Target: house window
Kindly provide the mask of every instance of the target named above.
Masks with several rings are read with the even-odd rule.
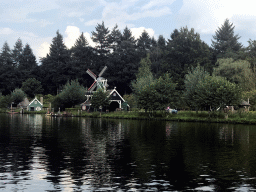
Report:
[[[113,96],[116,96],[116,93],[113,93]]]
[[[35,104],[37,104],[37,101],[35,101]]]

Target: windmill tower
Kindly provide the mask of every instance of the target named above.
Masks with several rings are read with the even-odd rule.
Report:
[[[105,71],[106,71],[107,67],[106,65],[99,74],[98,77],[90,70],[89,69],[86,71],[94,80],[93,84],[90,86],[88,90],[90,94],[89,95],[91,95],[91,93],[95,90],[96,86],[98,90],[100,88],[105,91],[106,91],[106,90],[108,86],[107,81],[108,80],[102,77],[102,76]]]
[[[90,70],[89,69],[86,71],[94,80],[93,84],[91,85],[86,94],[87,100],[82,104],[87,107],[89,111],[91,106],[90,100],[93,96],[93,91],[94,93],[95,88],[100,89],[102,89],[105,93],[107,90],[108,85],[107,83],[107,79],[103,78],[102,76],[106,70],[107,68],[107,66],[105,66],[101,71],[98,76],[98,77]],[[122,103],[126,103],[126,106],[129,106],[118,92],[117,93],[116,86],[114,89],[110,90],[108,90],[108,96],[110,100],[109,100],[110,102],[109,111],[113,111],[117,109],[117,108],[121,109],[122,107]]]

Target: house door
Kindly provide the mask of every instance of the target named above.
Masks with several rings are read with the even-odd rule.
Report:
[[[110,103],[109,110],[110,112],[115,111],[118,107],[119,109],[119,103],[117,101],[113,101]]]
[[[30,111],[34,111],[34,107],[30,107]]]

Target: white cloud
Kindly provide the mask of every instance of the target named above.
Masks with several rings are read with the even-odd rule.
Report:
[[[242,2],[238,1],[228,0],[222,1],[224,0],[183,0],[183,6],[180,11],[176,18],[180,25],[181,26],[187,26],[191,28],[194,27],[197,32],[205,34],[213,34],[217,28],[221,26],[227,18],[232,22],[233,22],[235,26],[243,26],[242,23],[244,17],[252,16],[256,16],[256,13],[253,6],[251,0],[243,0]]]
[[[138,39],[141,35],[144,30],[148,33],[150,37],[153,37],[155,34],[154,30],[152,28],[148,28],[146,29],[145,27],[141,27],[139,28],[132,28],[130,29],[132,33],[132,35],[136,38],[134,39]]]
[[[172,4],[175,0],[150,0],[149,3],[148,3],[142,7],[142,10],[146,10],[151,8],[154,7],[152,8],[163,6],[167,6]]]
[[[69,48],[72,48],[70,47],[74,46],[75,43],[78,38],[81,34],[80,29],[78,27],[74,26],[67,26],[65,33],[67,36],[68,37],[64,38],[65,45]]]
[[[15,32],[11,29],[9,28],[0,28],[0,35],[9,35],[13,33]]]
[[[52,25],[54,23],[49,21],[48,21],[44,19],[41,19],[39,22],[39,23],[41,27],[45,27],[49,25]]]
[[[48,54],[50,50],[50,43],[46,42],[43,42],[37,49],[37,51],[36,56],[40,58],[41,56],[41,58],[46,57],[47,53]]]
[[[85,32],[84,35],[90,46],[95,47],[96,45],[97,44],[93,42],[89,33],[87,32]]]
[[[129,1],[115,2],[107,3],[104,8],[102,12],[102,16],[101,19],[94,19],[86,22],[85,25],[88,26],[94,26],[98,23],[101,23],[101,21],[105,21],[106,26],[111,28],[115,26],[116,23],[121,28],[125,28],[123,27],[127,26],[127,22],[131,21],[140,20],[140,19],[153,17],[154,18],[172,14],[171,13],[171,9],[167,6],[165,5],[169,5],[172,4],[174,0],[169,1],[165,0],[160,0],[160,2],[159,6],[152,6],[157,3],[155,2],[157,1],[151,1],[152,3],[144,8],[140,8],[136,6],[137,0],[133,0],[135,1]],[[154,9],[148,9],[152,7],[154,7]]]

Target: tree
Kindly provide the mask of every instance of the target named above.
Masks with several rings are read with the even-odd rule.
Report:
[[[96,28],[94,29],[97,31],[92,31],[92,39],[96,44],[96,49],[97,53],[101,56],[107,56],[107,55],[110,51],[110,32],[108,28],[106,27],[105,26],[104,22],[101,23],[103,24],[97,24]]]
[[[142,93],[140,92],[144,89],[142,88],[145,87],[150,84],[155,81],[154,80],[153,75],[151,71],[151,66],[150,55],[148,54],[146,58],[141,59],[140,66],[137,73],[136,77],[137,77],[135,81],[132,82],[132,88],[135,95],[137,97]],[[147,90],[149,90],[148,88]],[[146,92],[146,89],[145,90]]]
[[[255,74],[256,70],[256,42],[255,40],[251,40],[251,38],[248,42],[249,44],[247,48],[246,46],[246,53],[247,57],[246,59],[250,62],[251,66],[252,69]]]
[[[228,50],[234,52],[238,52],[240,48],[241,50],[242,44],[237,41],[241,38],[239,36],[234,34],[234,30],[235,26],[234,27],[232,22],[231,24],[230,22],[227,18],[224,22],[224,24],[216,30],[215,34],[213,37],[214,40],[212,40],[212,46],[215,51],[215,55],[216,54],[218,58],[222,57]]]
[[[159,37],[156,43],[156,45],[151,48],[150,59],[152,63],[152,72],[157,76],[159,76],[163,73],[160,70],[162,65],[164,64],[165,55],[166,47],[166,42],[165,38],[161,35],[159,35]]]
[[[201,108],[206,107],[211,107],[216,110],[220,107],[222,109],[227,106],[236,105],[240,104],[241,100],[242,93],[240,88],[239,86],[235,84],[230,82],[225,78],[217,76],[206,76],[203,80],[198,83],[195,98],[201,105]]]
[[[63,85],[69,80],[73,78],[74,78],[70,73],[72,70],[71,71],[70,53],[67,49],[67,48],[64,44],[63,40],[63,36],[57,30],[56,35],[57,36],[53,38],[52,43],[50,46],[50,52],[46,57],[41,60],[42,64],[40,67],[42,77],[41,81],[44,89],[47,93],[56,94],[56,92],[59,87],[59,86]]]
[[[236,105],[240,103],[241,99],[241,90],[239,86],[233,83],[229,82],[226,78],[217,76],[210,76],[208,72],[205,71],[202,67],[198,66],[191,71],[186,75],[184,96],[185,100],[190,107],[198,109],[208,108],[212,108],[216,110],[219,107],[223,108],[228,105]]]
[[[206,71],[211,71],[211,60],[210,62],[211,55],[210,50],[207,44],[202,41],[199,34],[195,32],[193,28],[190,30],[186,27],[184,27],[179,30],[175,29],[171,35],[171,39],[167,42],[167,49],[165,57],[165,61],[164,61],[161,69],[161,73],[169,72],[173,78],[173,81],[179,83],[179,89],[182,90],[184,89],[184,82],[185,76],[188,72],[191,67],[195,67],[198,65],[205,67]]]
[[[158,79],[156,80],[146,84],[142,87],[137,96],[138,107],[141,108],[145,109],[145,111],[149,111],[164,110],[167,106],[172,105],[173,107],[174,103],[173,102],[175,98],[175,90],[176,84],[173,83],[168,73],[162,76]]]
[[[122,38],[122,34],[118,28],[117,24],[112,30],[109,37],[110,39],[110,43],[111,43],[110,47],[112,50],[112,52],[115,52],[118,48],[119,50]]]
[[[101,107],[105,107],[109,106],[109,98],[107,92],[105,92],[101,89],[98,89],[96,92],[95,91],[91,100],[92,107],[96,109],[99,109]]]
[[[21,103],[19,102],[23,101],[26,96],[26,95],[23,90],[19,89],[16,88],[11,94],[11,101],[15,103],[16,104]]]
[[[195,95],[199,93],[199,89],[198,85],[202,80],[203,82],[205,78],[210,75],[207,71],[205,71],[203,67],[199,66],[198,66],[195,68],[192,67],[190,71],[185,76],[185,82],[184,80],[185,85],[185,89],[183,93],[185,102],[189,107],[194,108],[197,110],[201,107],[201,101],[196,99],[198,99],[199,98]]]
[[[85,88],[81,85],[79,84],[78,80],[71,80],[71,82],[67,82],[64,86],[63,91],[59,94],[59,98],[61,102],[66,108],[68,107],[72,107],[83,102],[85,99]]]
[[[138,54],[135,49],[136,47],[134,38],[132,35],[131,30],[126,27],[124,30],[122,35],[120,44],[115,44],[118,46],[115,46],[115,50],[110,56],[107,63],[108,69],[106,72],[106,76],[108,76],[108,80],[109,84],[114,86],[118,88],[119,93],[122,95],[131,93],[132,91],[130,86],[132,81],[136,78],[136,73],[137,73],[140,60],[140,58]]]
[[[139,38],[137,42],[137,46],[139,54],[140,54],[141,58],[145,57],[148,52],[149,54],[151,47],[151,39],[148,33],[146,33],[148,32],[144,30]]]
[[[13,50],[12,51],[13,64],[16,69],[20,64],[21,58],[22,58],[23,46],[21,39],[19,38],[16,42]]]
[[[0,92],[1,92],[5,95],[10,94],[18,85],[18,75],[17,77],[16,71],[13,65],[13,63],[12,54],[9,46],[7,42],[5,42],[2,49],[2,53],[0,55]]]
[[[28,97],[32,98],[35,97],[36,94],[39,94],[43,92],[43,89],[40,81],[39,81],[34,78],[31,78],[27,79],[24,83],[23,81],[21,89],[26,93]]]
[[[227,58],[229,59],[219,59],[217,63],[218,63],[218,67],[214,68],[214,72],[213,73],[214,75],[223,77],[227,78],[230,82],[238,84],[242,89],[244,91],[250,91],[255,89],[255,82],[256,78],[255,75],[251,69],[250,64],[248,61],[244,60],[239,60],[235,61],[231,58]]]
[[[32,50],[29,45],[30,44],[26,44],[26,45],[22,52],[22,55],[21,55],[18,67],[18,71],[20,74],[20,81],[22,82],[31,77],[35,75],[35,69],[37,68],[37,64],[35,55],[34,55]]]
[[[93,62],[95,55],[92,48],[92,47],[89,46],[88,42],[83,33],[82,33],[76,41],[74,45],[71,49],[71,54],[72,68],[72,72],[73,76],[77,78],[80,83],[84,86],[86,86],[89,78],[87,73],[86,72],[87,69],[90,68],[93,70],[91,67],[95,64]]]

